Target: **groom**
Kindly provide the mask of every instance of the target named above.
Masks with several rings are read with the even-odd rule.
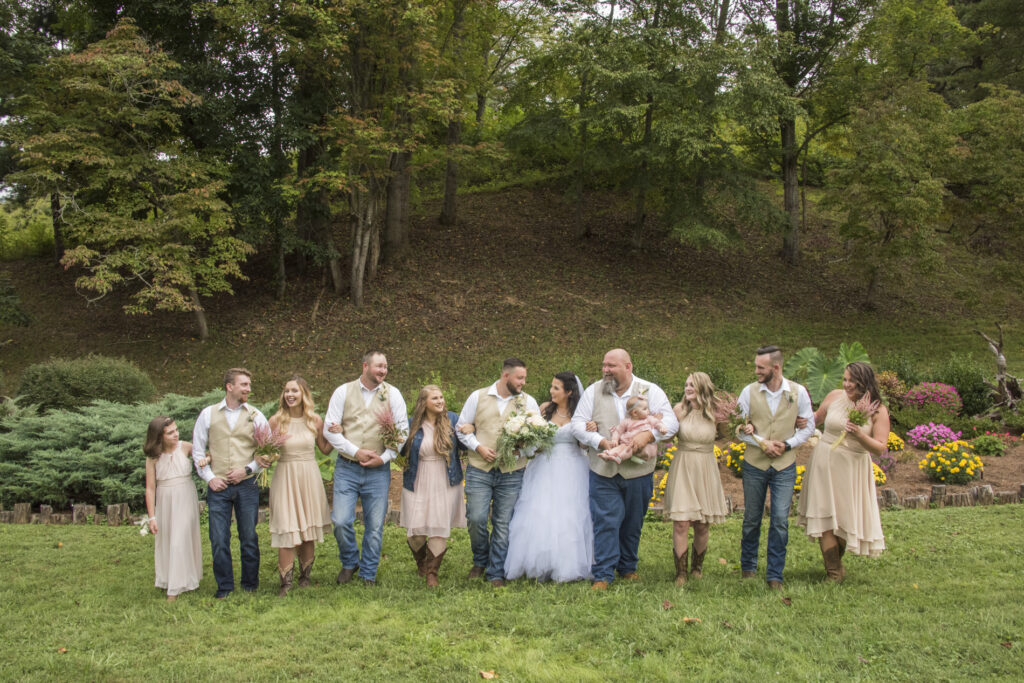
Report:
[[[469,452],[465,476],[465,491],[468,529],[472,546],[473,566],[467,577],[471,579],[483,575],[496,587],[503,586],[505,577],[504,565],[508,550],[509,528],[513,510],[521,488],[527,458],[519,458],[512,469],[496,466],[498,438],[505,420],[511,412],[528,410],[539,414],[538,404],[532,396],[522,393],[528,375],[525,363],[517,358],[509,358],[504,361],[499,380],[490,386],[474,391],[465,403],[457,424],[457,436]],[[473,424],[475,433],[463,433],[461,426]],[[488,515],[492,522],[492,533],[488,535]]]
[[[601,458],[597,455],[613,445],[608,441],[610,430],[625,418],[627,401],[636,395],[647,398],[651,414],[659,414],[667,431],[655,434],[643,433],[633,438],[633,452],[638,453],[653,440],[663,441],[672,437],[678,429],[678,423],[665,392],[657,385],[634,376],[630,355],[624,349],[613,349],[605,355],[602,366],[602,380],[593,384],[584,391],[572,419],[572,431],[575,438],[589,448],[590,468],[590,507],[594,530],[594,563],[592,567],[593,590],[605,590],[612,581],[616,570],[622,578],[637,580],[638,549],[643,522],[652,492],[656,458],[637,464],[627,459],[620,464]],[[589,421],[597,422],[598,432],[586,431]]]

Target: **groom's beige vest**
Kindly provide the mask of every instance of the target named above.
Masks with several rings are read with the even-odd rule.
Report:
[[[487,447],[497,450],[497,444],[501,429],[510,411],[519,403],[521,408],[525,408],[525,396],[521,394],[513,398],[506,403],[504,410],[499,411],[499,405],[496,397],[488,393],[487,389],[479,389],[477,408],[474,420],[475,434],[479,443]],[[483,471],[490,471],[498,462],[488,462],[474,450],[469,452],[468,457],[469,464]],[[502,473],[516,471],[525,467],[528,462],[526,458],[518,458],[515,468],[507,469],[499,467]]]
[[[789,389],[780,396],[779,402],[775,415],[771,414],[767,401],[765,392],[760,389],[761,385],[756,382],[748,386],[750,403],[749,419],[757,435],[766,440],[775,440],[784,441],[795,434],[795,421],[798,415],[800,385],[788,380]],[[789,450],[777,458],[770,458],[758,447],[747,444],[743,459],[754,467],[762,471],[772,468],[779,471],[795,463],[795,449]]]
[[[346,395],[341,423],[342,434],[358,448],[371,450],[380,455],[384,453],[385,448],[380,436],[380,429],[377,419],[377,412],[390,409],[390,399],[379,400],[381,388],[371,399],[368,405],[364,403],[360,381],[356,380],[345,385]],[[390,384],[382,383],[381,387],[390,392],[395,390]],[[358,462],[358,459],[339,452],[341,456]]]
[[[212,406],[208,433],[207,454],[211,460],[210,465],[215,476],[224,479],[231,470],[244,468],[252,462],[256,444],[253,434],[253,411],[247,404],[243,404],[243,412],[238,415],[234,429],[230,428],[223,412],[217,405]]]
[[[598,475],[611,478],[618,474],[625,479],[631,479],[651,474],[655,469],[657,458],[652,458],[641,464],[634,463],[629,459],[624,460],[621,464],[617,464],[613,461],[602,459],[597,455],[600,451],[589,448],[590,469]],[[591,419],[597,423],[599,434],[604,438],[608,438],[612,427],[616,426],[620,421],[613,397],[602,392],[600,382],[594,385],[594,398],[592,415]],[[650,385],[634,376],[633,381],[633,395],[637,395],[641,391]]]

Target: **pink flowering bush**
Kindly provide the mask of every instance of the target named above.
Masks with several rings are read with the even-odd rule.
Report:
[[[944,443],[960,440],[961,432],[955,432],[944,424],[930,423],[926,425],[919,425],[915,427],[907,432],[907,440],[913,447],[932,449]]]
[[[964,404],[955,386],[936,382],[924,382],[908,390],[902,399],[903,405],[911,407],[922,408],[937,406],[955,416],[959,414]]]

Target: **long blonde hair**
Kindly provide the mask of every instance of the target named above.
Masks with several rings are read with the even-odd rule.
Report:
[[[286,381],[285,386],[290,382],[294,381],[299,387],[301,395],[303,420],[309,430],[317,434],[317,414],[315,410],[315,406],[309,386],[305,379],[298,374],[294,374]],[[283,434],[288,432],[291,418],[290,409],[284,398],[284,388],[282,388],[278,409],[272,418],[277,422],[279,431]]]
[[[707,419],[714,422],[715,401],[714,396],[715,387],[709,375],[699,371],[690,374],[686,380],[691,380],[696,391],[696,409]],[[680,403],[680,419],[686,417],[693,409],[685,396]]]
[[[437,454],[448,460],[454,437],[449,417],[446,410],[438,414],[434,422],[434,447]],[[427,400],[430,394],[435,391],[439,393],[443,391],[437,385],[426,385],[420,391],[415,405],[410,426],[409,437],[404,447],[405,455],[409,454],[414,436],[420,430],[426,414]]]

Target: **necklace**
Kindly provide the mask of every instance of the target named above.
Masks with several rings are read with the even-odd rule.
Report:
[[[556,415],[566,418],[571,418],[571,417],[568,412],[569,411],[563,412],[561,411],[556,408]]]

